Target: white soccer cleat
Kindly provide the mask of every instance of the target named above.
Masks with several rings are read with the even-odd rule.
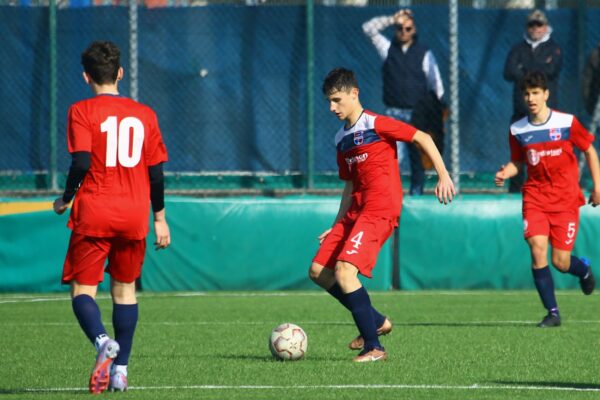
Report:
[[[110,374],[110,369],[114,360],[117,356],[120,349],[119,343],[112,339],[108,339],[99,350],[96,358],[96,362],[90,377],[89,386],[89,392],[96,394],[104,392],[107,388],[109,384]]]
[[[109,390],[113,392],[116,391],[120,391],[122,392],[127,390],[128,388],[128,383],[127,376],[123,373],[118,371],[111,375],[110,379]]]

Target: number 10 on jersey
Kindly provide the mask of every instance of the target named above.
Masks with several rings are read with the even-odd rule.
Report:
[[[101,125],[101,132],[107,133],[106,154],[106,167],[116,167],[118,161],[121,166],[131,168],[135,166],[140,162],[144,140],[144,126],[138,118],[132,117],[126,117],[119,122],[117,116],[109,116]]]

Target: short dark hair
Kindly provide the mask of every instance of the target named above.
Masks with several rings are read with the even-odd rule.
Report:
[[[520,82],[519,87],[522,92],[529,88],[540,88],[544,90],[548,89],[547,79],[545,74],[540,71],[531,71],[526,73],[526,75],[522,78]]]
[[[323,93],[327,96],[334,92],[339,91],[344,91],[348,92],[353,88],[358,88],[358,83],[353,71],[346,69],[342,67],[338,67],[330,71],[325,78],[323,83],[322,88]]]
[[[96,84],[108,84],[116,82],[120,65],[120,50],[114,43],[107,41],[95,41],[82,53],[81,60],[84,70]]]

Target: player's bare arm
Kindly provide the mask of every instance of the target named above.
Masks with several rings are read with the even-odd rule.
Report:
[[[600,203],[600,164],[598,154],[593,145],[590,145],[588,149],[584,152],[587,162],[590,173],[593,183],[593,189],[590,195],[588,202],[590,204],[594,207],[598,206]]]
[[[154,212],[154,228],[156,237],[155,246],[155,250],[164,249],[170,245],[171,241],[170,232],[169,227],[167,223],[165,214],[165,210],[164,208],[158,212]]]
[[[345,181],[345,185],[343,191],[338,212],[333,224],[334,224],[341,220],[346,213],[351,204],[352,200],[351,196],[353,189],[353,185],[352,181]],[[331,227],[325,231],[318,237],[319,243],[322,243],[327,236],[331,230]]]
[[[505,165],[501,166],[495,176],[494,180],[496,187],[502,187],[505,181],[516,175],[522,167],[522,163],[516,163],[511,161]]]
[[[456,193],[453,182],[446,168],[442,158],[430,135],[418,130],[413,137],[413,142],[425,152],[433,162],[433,165],[438,175],[438,182],[435,189],[435,194],[440,203],[447,204],[451,202]]]

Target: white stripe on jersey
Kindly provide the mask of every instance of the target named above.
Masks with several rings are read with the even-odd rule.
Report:
[[[354,132],[362,131],[373,130],[375,125],[375,120],[376,116],[368,114],[364,111],[358,120],[350,129],[346,130],[344,125],[342,126],[335,136],[335,147],[339,144],[345,136],[352,134],[353,136]]]
[[[537,131],[558,128],[571,128],[574,116],[570,114],[560,112],[552,109],[550,117],[545,123],[536,125],[529,122],[528,116],[517,121],[510,126],[510,131],[513,136],[533,131]]]

